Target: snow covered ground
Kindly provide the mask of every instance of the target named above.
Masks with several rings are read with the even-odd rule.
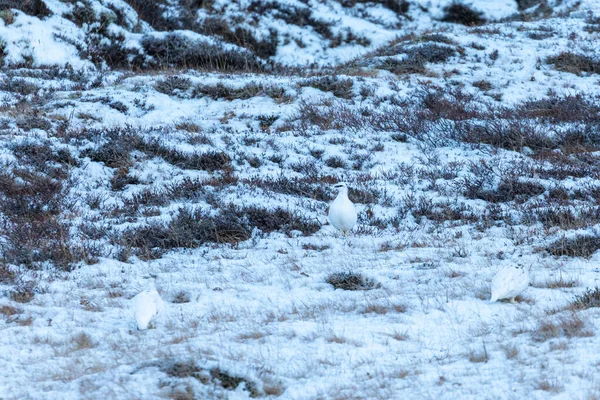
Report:
[[[0,399],[186,399],[278,397],[284,399],[523,399],[594,399],[600,397],[599,312],[600,187],[600,8],[596,2],[466,1],[481,21],[471,27],[447,21],[450,1],[356,1],[192,2],[85,1],[33,0],[0,12],[4,67],[0,71]],[[489,303],[491,280],[498,269],[515,264],[530,269],[531,285],[515,303]],[[345,239],[327,221],[327,207],[339,181],[347,182],[360,215],[356,229]],[[147,330],[137,331],[131,299],[154,281],[166,305]]]

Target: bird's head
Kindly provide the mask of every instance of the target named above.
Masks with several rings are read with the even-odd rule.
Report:
[[[344,182],[340,182],[338,183],[333,185],[332,187],[338,191],[338,193],[346,193],[348,192],[348,188],[346,183]]]

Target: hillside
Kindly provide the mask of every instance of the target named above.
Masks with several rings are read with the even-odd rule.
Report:
[[[596,1],[466,0],[459,4],[444,0],[284,0],[262,1],[188,0],[8,0],[0,3],[0,227],[0,399],[240,399],[249,398],[316,399],[549,399],[591,399],[600,398],[599,346],[600,150],[600,6]],[[490,303],[490,283],[497,270],[516,265],[530,270],[531,286],[515,302]],[[358,225],[347,239],[327,222],[327,207],[336,194],[333,184],[346,181],[359,212]],[[131,299],[153,281],[167,306],[146,331],[136,331]]]

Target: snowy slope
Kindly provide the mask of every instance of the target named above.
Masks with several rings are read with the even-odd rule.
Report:
[[[590,399],[598,397],[598,267],[600,243],[600,53],[600,9],[595,1],[547,3],[475,0],[464,2],[486,21],[470,26],[445,21],[450,1],[445,1],[372,2],[350,1],[197,2],[45,1],[46,10],[33,1],[0,13],[4,56],[0,90],[0,399],[260,398],[305,399],[480,398]],[[530,268],[531,285],[515,303],[489,303],[491,279],[500,268],[517,265]],[[346,240],[327,221],[327,208],[339,181],[348,182],[349,196],[359,210],[358,226]],[[148,330],[137,331],[131,299],[153,280],[165,305]]]

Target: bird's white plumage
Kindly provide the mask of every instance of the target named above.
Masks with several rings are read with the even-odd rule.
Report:
[[[152,283],[147,290],[140,293],[132,298],[132,302],[134,314],[138,330],[146,330],[152,318],[161,311],[163,310],[164,306],[163,302],[153,283]]]
[[[346,183],[337,183],[334,187],[339,189],[339,193],[332,203],[330,204],[328,217],[331,224],[337,229],[342,231],[346,236],[356,223],[357,219],[357,213],[354,204],[348,199],[348,189]]]
[[[492,281],[491,290],[491,297],[490,302],[494,302],[503,299],[509,299],[514,303],[514,298],[526,290],[529,285],[529,273],[525,268],[519,267],[507,267],[499,270],[496,274]]]

